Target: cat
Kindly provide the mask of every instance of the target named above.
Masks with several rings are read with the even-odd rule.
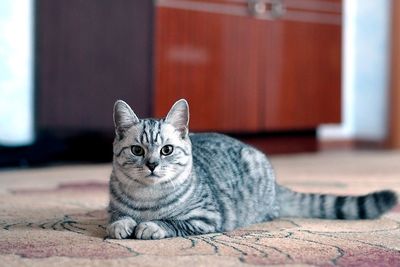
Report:
[[[212,133],[189,134],[189,107],[186,100],[182,99],[174,104],[164,119],[139,119],[128,105],[119,99],[114,106],[115,139],[113,145],[113,167],[109,183],[110,199],[108,210],[109,218],[107,233],[109,238],[159,239],[172,237],[231,231],[236,228],[284,217],[320,218],[325,219],[370,219],[377,218],[397,204],[397,196],[395,192],[387,190],[360,196],[340,196],[321,194],[311,194],[295,192],[276,183],[273,168],[265,155],[256,149],[237,140],[222,134]]]

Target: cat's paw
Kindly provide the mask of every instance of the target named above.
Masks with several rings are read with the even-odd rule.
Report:
[[[110,224],[107,228],[107,236],[110,238],[119,239],[123,239],[129,237],[133,232],[133,231],[137,224],[133,219],[129,217],[124,217],[126,218],[121,219]]]
[[[150,222],[143,222],[138,224],[135,229],[134,237],[138,239],[147,239],[145,240],[152,239],[161,239],[167,237],[167,231],[165,230],[161,227],[155,222],[154,222],[148,221]]]

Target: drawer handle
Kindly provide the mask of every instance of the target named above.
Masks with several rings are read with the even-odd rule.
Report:
[[[248,9],[251,15],[256,16],[263,16],[267,15],[269,18],[273,19],[277,19],[283,16],[286,10],[284,5],[283,0],[248,0]]]

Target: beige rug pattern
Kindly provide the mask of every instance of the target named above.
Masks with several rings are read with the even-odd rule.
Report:
[[[99,165],[63,166],[0,172],[0,266],[210,266],[256,266],[265,265],[310,266],[400,266],[400,210],[399,206],[379,220],[355,221],[338,221],[307,219],[283,219],[252,226],[226,233],[151,241],[133,240],[114,240],[104,239],[106,218],[105,210],[108,199],[107,182],[111,167],[107,165]],[[279,182],[301,191],[346,194],[357,194],[387,188],[400,192],[400,152],[341,152],[272,157]]]

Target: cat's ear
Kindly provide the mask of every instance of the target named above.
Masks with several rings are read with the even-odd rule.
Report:
[[[121,100],[117,100],[114,105],[114,110],[113,114],[114,122],[116,133],[118,136],[122,136],[123,132],[128,129],[135,124],[139,122],[138,118],[127,103]]]
[[[181,99],[176,102],[175,103],[170,110],[167,115],[165,121],[166,122],[174,126],[177,130],[181,132],[182,137],[186,137],[188,133],[189,113],[189,107],[187,102],[185,99]]]

